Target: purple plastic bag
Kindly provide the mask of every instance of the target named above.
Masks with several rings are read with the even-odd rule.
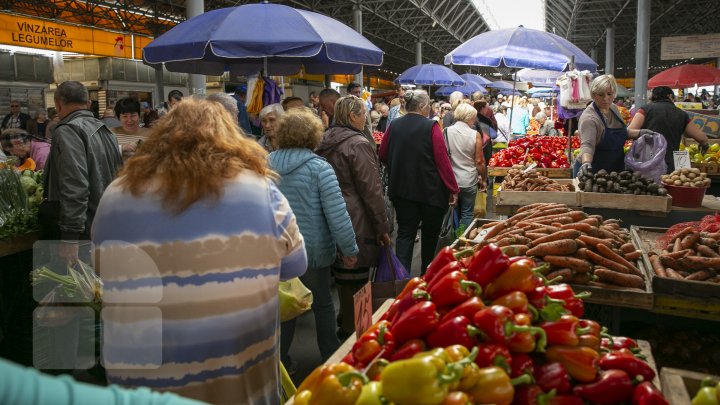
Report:
[[[395,254],[391,246],[381,246],[380,251],[377,270],[373,282],[388,282],[396,280],[402,280],[409,279],[410,275],[401,263]]]
[[[624,161],[627,168],[633,171],[641,173],[646,177],[655,181],[656,183],[661,184],[661,176],[665,174],[667,169],[667,165],[665,161],[665,155],[667,146],[667,142],[664,136],[658,133],[646,134],[634,140],[632,145],[625,157]]]

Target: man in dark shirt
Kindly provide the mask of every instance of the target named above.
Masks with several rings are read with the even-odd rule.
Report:
[[[11,101],[10,106],[11,113],[5,116],[0,127],[1,130],[12,128],[19,128],[25,130],[27,129],[27,122],[31,119],[29,115],[21,112],[20,107],[20,103],[17,101]]]

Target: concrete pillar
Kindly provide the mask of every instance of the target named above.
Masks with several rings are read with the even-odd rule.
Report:
[[[615,41],[615,27],[611,26],[606,29],[606,41],[605,64],[605,74],[614,74],[614,63]]]
[[[423,53],[422,46],[423,40],[419,38],[416,42],[416,64],[418,65],[423,63],[422,60],[422,51]]]
[[[194,74],[189,74],[188,86],[190,89],[190,94],[197,94],[203,96],[206,90],[206,79],[204,75]],[[186,0],[186,15],[187,19],[197,16],[204,13],[204,0]]]
[[[353,15],[354,29],[362,35],[363,31],[362,15],[362,11],[360,7],[360,0],[353,7]],[[363,72],[361,66],[361,71],[354,76],[354,81],[359,84],[363,88]]]
[[[598,52],[596,47],[595,47],[591,49],[591,51],[590,56],[593,61],[597,63],[598,61]]]
[[[635,105],[640,106],[645,104],[647,100],[647,89],[649,62],[649,48],[650,32],[651,10],[651,0],[638,0],[637,34],[636,43],[635,84],[634,82]]]
[[[159,105],[165,100],[164,89],[163,64],[161,63],[154,66],[155,74],[155,82],[157,98],[154,102],[155,106]]]

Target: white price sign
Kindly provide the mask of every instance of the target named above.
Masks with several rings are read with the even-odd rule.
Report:
[[[673,151],[674,165],[674,169],[676,170],[684,168],[691,168],[689,152],[686,150],[682,151]]]

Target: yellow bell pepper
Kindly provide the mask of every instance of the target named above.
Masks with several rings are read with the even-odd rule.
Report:
[[[365,385],[364,385],[360,394],[354,405],[383,405],[386,403],[382,394],[382,384],[377,381],[373,381]]]
[[[361,393],[363,387],[368,381],[367,377],[352,367],[345,363],[336,363],[338,364],[322,365],[317,368],[302,382],[298,388],[295,403],[298,405],[323,405],[327,404],[342,405],[354,405]]]
[[[493,366],[491,367],[482,368],[477,371],[477,382],[469,391],[465,391],[469,396],[472,403],[503,405],[508,405],[513,401],[514,393],[514,385],[532,382],[530,375],[526,374],[513,380],[512,381],[502,368]]]

